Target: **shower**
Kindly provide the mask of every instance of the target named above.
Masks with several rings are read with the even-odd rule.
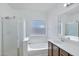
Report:
[[[3,56],[19,56],[20,54],[20,50],[19,52],[20,49],[18,44],[19,44],[18,40],[19,42],[18,37],[18,28],[17,23],[18,23],[15,16],[3,16],[5,17],[0,17],[0,35],[1,33],[0,38],[1,36],[0,41],[0,50],[1,54],[0,55]]]

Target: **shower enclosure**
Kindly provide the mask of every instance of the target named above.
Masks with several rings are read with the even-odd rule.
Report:
[[[22,48],[22,45],[23,45],[22,41],[23,41],[23,35],[22,35],[23,33],[22,33],[24,31],[22,30],[23,28],[22,27],[23,27],[22,24],[21,24],[22,22],[18,22],[18,21],[15,16],[5,16],[5,17],[0,17],[0,54],[1,56],[19,56],[19,55],[24,55],[22,54],[22,50],[23,48]],[[22,29],[19,28],[22,28]],[[22,32],[21,31],[22,31]]]
[[[17,49],[16,47],[17,47],[17,41],[16,41],[17,40],[17,26],[16,26],[16,20],[15,20],[15,16],[12,17],[6,16],[6,17],[0,17],[0,23],[1,25],[0,26],[1,31],[0,32],[1,33],[1,39],[0,40],[1,41],[1,48],[0,49],[1,49],[1,54],[3,56],[17,55],[17,51],[16,50]],[[16,48],[16,49],[15,48]]]

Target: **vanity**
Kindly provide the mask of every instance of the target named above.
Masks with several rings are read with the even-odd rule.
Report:
[[[64,23],[63,27],[60,28],[63,30],[58,33],[58,35],[59,33],[58,38],[48,39],[48,56],[79,56],[79,23],[65,23],[67,24]],[[63,28],[65,29],[62,29]]]
[[[63,14],[58,17],[58,27],[57,38],[54,38],[48,39],[48,56],[79,56],[79,11],[75,11],[76,8],[71,11],[67,11],[69,12]]]
[[[48,52],[48,56],[73,56],[73,55],[69,53],[60,47],[53,43],[49,41],[48,42],[48,49],[49,47]]]
[[[48,56],[79,56],[79,42],[77,42],[69,40],[65,40],[64,42],[58,39],[49,39],[48,42]]]
[[[77,22],[74,22],[70,23],[65,23],[61,24],[64,26],[60,26],[60,30],[61,29],[58,33],[58,38],[48,39],[48,56],[79,56],[79,23],[78,22],[76,23]]]

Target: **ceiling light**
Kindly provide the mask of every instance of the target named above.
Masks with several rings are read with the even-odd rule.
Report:
[[[74,3],[66,3],[65,2],[64,7],[67,7],[73,4]]]

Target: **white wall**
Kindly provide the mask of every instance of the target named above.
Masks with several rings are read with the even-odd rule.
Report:
[[[49,17],[48,22],[48,38],[51,39],[56,37],[57,35],[57,17],[53,15]]]

